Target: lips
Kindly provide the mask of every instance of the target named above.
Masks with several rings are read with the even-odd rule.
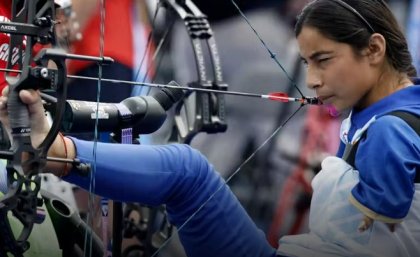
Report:
[[[319,98],[317,99],[322,100],[320,101],[324,103],[328,102],[329,99],[333,97],[333,95],[322,95],[317,97]]]

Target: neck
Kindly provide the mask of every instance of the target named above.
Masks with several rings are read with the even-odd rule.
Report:
[[[413,84],[409,77],[406,73],[399,72],[394,70],[390,71],[387,71],[382,73],[378,80],[376,87],[381,90],[379,91],[384,93],[381,95],[385,96],[389,95],[401,89],[403,89],[409,86],[413,85]]]
[[[392,94],[397,91],[405,88],[414,84],[412,82],[406,73],[399,72],[392,69],[392,71],[388,70],[381,73],[376,82],[354,108],[360,110],[365,108],[378,101]]]

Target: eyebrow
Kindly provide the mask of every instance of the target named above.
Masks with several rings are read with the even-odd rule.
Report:
[[[313,60],[317,58],[321,55],[326,54],[330,54],[333,52],[331,51],[320,51],[316,52],[310,55],[309,58],[309,59]],[[306,61],[306,59],[301,56],[299,57],[304,61]]]

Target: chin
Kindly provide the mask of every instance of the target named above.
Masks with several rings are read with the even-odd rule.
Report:
[[[331,102],[329,103],[325,103],[325,105],[328,110],[330,115],[334,117],[341,116],[339,115],[347,113],[353,108],[350,106],[345,106],[339,103],[335,102]]]
[[[328,112],[331,116],[336,117],[340,115],[341,111],[338,109],[337,108],[335,105],[330,104],[326,104],[325,107],[328,111]]]

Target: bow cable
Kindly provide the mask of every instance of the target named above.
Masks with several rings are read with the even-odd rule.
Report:
[[[278,65],[285,75],[302,97],[304,97],[303,93],[302,92],[297,85],[293,78],[291,78],[291,77],[283,66],[277,58],[275,53],[271,50],[263,39],[259,34],[250,21],[234,0],[231,0],[231,2],[237,10],[241,16],[246,22],[267,51],[274,62]]]

